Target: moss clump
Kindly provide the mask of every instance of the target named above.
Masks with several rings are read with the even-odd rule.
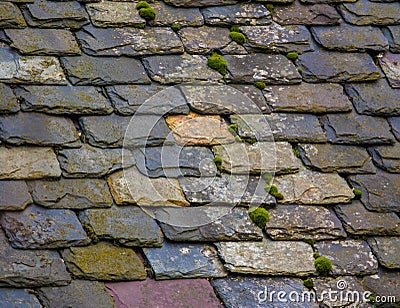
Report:
[[[303,281],[303,284],[306,288],[311,289],[314,287],[314,284],[312,279],[311,278],[307,278],[307,279]]]
[[[223,56],[215,52],[208,58],[207,64],[209,67],[217,71],[222,75],[225,76],[227,73],[228,65]]]
[[[236,124],[230,124],[228,127],[228,129],[232,134],[237,135],[238,133],[238,125]]]
[[[243,142],[242,138],[238,135],[236,135],[235,138],[236,141],[239,142]]]
[[[249,216],[251,219],[258,227],[263,228],[264,228],[266,224],[269,220],[270,219],[270,215],[268,211],[266,209],[259,207],[253,207],[255,208],[250,208],[248,212]]]
[[[284,198],[283,194],[279,192],[277,187],[274,185],[268,185],[264,187],[265,191],[278,200],[283,200]]]
[[[302,72],[302,68],[301,67],[297,67],[297,71],[301,74]]]
[[[171,29],[176,32],[180,30],[182,28],[181,25],[175,24],[171,26]]]
[[[247,143],[251,145],[255,144],[257,141],[257,139],[253,138],[243,138],[243,140]]]
[[[362,198],[362,191],[358,189],[354,188],[353,190],[353,194],[354,192],[355,197],[354,199],[358,200]]]
[[[293,61],[297,60],[299,56],[297,52],[290,52],[286,54],[286,56],[289,60],[293,60]]]
[[[274,8],[273,4],[266,4],[266,8],[267,8],[271,15],[272,17],[274,13]]]
[[[316,241],[315,240],[310,238],[305,238],[307,239],[303,239],[304,242],[313,246],[314,245]]]
[[[231,27],[230,30],[232,32],[240,32],[239,27],[239,25],[235,25]]]
[[[143,19],[148,20],[154,20],[156,16],[156,13],[154,9],[150,7],[151,8],[142,8],[139,10],[139,14]]]
[[[254,86],[261,90],[263,90],[267,87],[266,86],[265,82],[258,81],[254,83]]]
[[[318,252],[314,252],[313,255],[314,260],[315,259],[321,256],[320,255]]]
[[[329,259],[325,257],[320,256],[316,258],[314,262],[314,265],[318,273],[323,276],[327,276],[332,269],[332,263]]]
[[[133,28],[144,29],[145,27],[145,25],[143,24],[138,24],[132,27],[135,27]]]
[[[136,5],[136,9],[139,10],[143,8],[150,8],[150,5],[145,1],[139,1]]]
[[[300,158],[300,152],[298,148],[293,148],[293,154],[296,156],[294,157]]]
[[[233,31],[229,33],[229,37],[234,41],[239,44],[242,45],[246,42],[246,38],[245,35],[239,32],[235,32]]]
[[[215,156],[213,160],[213,161],[215,164],[219,172],[222,172],[222,163],[223,161],[221,157],[219,156]]]

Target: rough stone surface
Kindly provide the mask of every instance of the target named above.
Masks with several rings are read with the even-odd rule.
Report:
[[[280,205],[277,207],[269,210],[270,215],[270,219],[265,228],[268,235],[275,240],[292,240],[307,239],[309,238],[318,240],[325,239],[330,239],[346,237],[344,230],[340,221],[332,211],[326,208],[317,206],[287,205]]]
[[[217,244],[218,252],[221,257],[225,262],[225,266],[230,272],[249,274],[276,275],[288,275],[303,276],[314,273],[315,269],[313,263],[312,250],[311,246],[303,242],[287,241],[273,241],[265,239],[261,242],[221,242]]]
[[[177,24],[181,26],[200,26],[204,24],[203,16],[198,8],[179,8],[178,10],[170,6],[165,4],[161,1],[156,1],[151,4],[151,7],[155,10],[157,14],[155,20],[150,23],[157,26],[171,26]]]
[[[298,146],[301,158],[304,164],[309,167],[323,172],[354,173],[375,173],[375,167],[373,166],[372,159],[364,148],[360,147],[342,145],[320,144],[301,144]]]
[[[386,272],[382,271],[377,274],[370,276],[365,277],[362,281],[362,285],[363,285],[365,289],[370,290],[373,294],[377,294],[381,296],[395,296],[396,300],[400,295],[400,276],[399,272]]]
[[[126,246],[155,247],[160,247],[162,244],[162,237],[160,229],[155,221],[138,207],[128,206],[114,206],[109,209],[90,209],[81,213],[79,217],[85,226],[90,226],[90,228],[96,237],[102,239],[108,239],[116,241],[120,244]]]
[[[189,205],[184,196],[176,179],[170,179],[160,178],[150,179],[143,175],[134,167],[121,171],[115,172],[108,177],[108,182],[113,196],[117,204],[131,203],[146,206],[158,205],[159,206]]]
[[[181,7],[181,6],[186,7],[200,7],[214,5],[224,5],[235,4],[237,0],[193,0],[195,1],[189,0],[166,0],[165,2],[170,5]]]
[[[302,168],[299,173],[279,176],[274,178],[274,183],[278,188],[279,192],[283,193],[284,199],[279,202],[285,203],[298,204],[322,204],[345,203],[349,202],[354,196],[352,191],[347,184],[345,180],[335,173],[321,173]]]
[[[112,198],[105,180],[97,179],[89,179],[85,180],[81,179],[62,179],[58,181],[30,181],[29,185],[32,196],[35,203],[44,207],[51,208],[78,209],[82,209],[96,207],[110,207],[113,202]]]
[[[97,244],[84,247],[71,247],[62,251],[62,256],[66,263],[68,269],[75,278],[80,278],[88,280],[103,280],[107,281],[120,280],[144,280],[146,277],[146,273],[143,264],[132,249],[114,246],[110,243],[106,242],[100,242]]]
[[[24,181],[0,181],[0,210],[23,210],[29,205],[33,203],[33,201],[26,184]]]
[[[0,138],[8,143],[18,145],[22,144],[47,145],[63,145],[67,147],[75,147],[80,145],[79,136],[72,121],[70,119],[66,118],[51,116],[40,113],[30,113],[20,112],[16,114],[0,116]]]
[[[304,54],[299,56],[299,63],[302,70],[302,76],[304,81],[311,82],[341,82],[364,81],[370,81],[380,79],[381,75],[372,58],[367,54],[358,54],[323,51],[322,50]]]
[[[353,186],[354,187],[361,190],[362,194],[361,200],[367,209],[374,211],[398,211],[400,206],[400,190],[398,189],[400,184],[400,178],[397,174],[387,173],[378,169],[376,175],[358,175],[350,177],[350,181]]]
[[[105,58],[91,57],[86,55],[82,55],[78,57],[68,57],[60,58],[67,72],[69,81],[74,85],[111,85],[115,83],[122,84],[144,84],[149,83],[149,80],[141,63],[136,59],[123,57],[117,58]]]
[[[400,88],[400,68],[399,70],[400,55],[387,52],[383,56],[379,57],[378,58],[379,63],[387,78],[392,88]]]
[[[231,86],[237,89],[243,94],[249,98],[259,109],[257,112],[260,112],[264,114],[269,114],[270,110],[267,104],[263,95],[262,91],[253,85],[237,84],[235,84]]]
[[[1,27],[12,28],[21,28],[26,26],[26,23],[21,12],[18,7],[14,4],[12,3],[4,2],[0,4],[0,25]]]
[[[394,213],[380,213],[369,211],[363,206],[361,202],[357,201],[351,204],[345,205],[338,205],[335,209],[340,219],[341,219],[346,230],[349,234],[360,235],[396,235],[400,233],[400,218]]]
[[[395,135],[396,139],[400,141],[400,117],[393,117],[388,119],[391,129],[392,133]]]
[[[340,85],[331,83],[323,84],[319,84],[301,83],[300,85],[290,86],[275,86],[267,87],[264,92],[264,96],[267,102],[274,112],[299,112],[316,113],[339,112],[350,111],[352,107],[351,103],[347,96],[343,93],[343,89]]]
[[[46,287],[38,289],[38,296],[44,305],[49,308],[56,308],[69,306],[72,307],[114,307],[114,301],[110,294],[108,294],[103,283],[81,280],[73,280],[68,286],[60,287]]]
[[[26,86],[17,88],[14,90],[21,103],[21,108],[25,111],[35,111],[53,114],[107,114],[112,112],[112,108],[105,96],[101,94],[100,90],[93,87],[88,87],[84,86],[80,87],[64,86]]]
[[[13,92],[10,87],[4,84],[0,83],[0,98],[1,96],[0,103],[0,113],[10,113],[17,112],[20,110],[20,106]]]
[[[333,266],[332,271],[333,275],[337,276],[342,275],[363,275],[376,273],[378,269],[378,262],[367,243],[364,241],[349,239],[347,240],[326,242],[328,241],[319,242],[315,244],[315,248],[320,255],[326,257],[331,261]]]
[[[12,148],[0,147],[0,161],[7,162],[7,164],[3,164],[0,173],[0,179],[36,179],[52,177],[58,177],[62,174],[56,156],[51,148],[41,147],[22,147]]]
[[[78,220],[74,212],[67,210],[55,210],[44,209],[33,204],[22,212],[4,212],[1,217],[1,224],[7,235],[11,244],[15,248],[28,249],[53,248],[66,247],[72,245],[84,245],[90,242]]]
[[[13,307],[18,304],[20,307],[35,308],[40,308],[42,307],[39,301],[36,296],[31,293],[27,290],[23,289],[2,288],[0,289],[1,307]]]
[[[369,151],[372,155],[375,164],[380,168],[386,171],[396,173],[400,173],[400,143],[397,143],[393,146],[379,146],[369,149]]]
[[[375,237],[367,240],[377,258],[380,264],[388,268],[400,268],[400,258],[399,260],[400,252],[400,241],[399,237]]]
[[[228,65],[230,75],[228,79],[235,83],[253,83],[257,81],[261,81],[273,84],[295,84],[300,82],[301,78],[294,65],[285,57],[281,55],[258,54],[254,53],[255,54],[243,55],[229,55],[224,57]]]
[[[388,26],[387,28],[389,32],[390,33],[389,38],[390,51],[394,53],[399,53],[400,51],[400,26]]]
[[[3,232],[0,232],[0,252],[0,286],[27,287],[37,287],[49,285],[56,286],[67,285],[70,281],[70,276],[66,270],[64,262],[60,257],[57,251],[45,250],[21,250],[13,249],[8,242],[6,237]]]
[[[227,46],[231,41],[229,37],[229,29],[224,28],[220,27],[210,27],[204,26],[202,27],[186,27],[180,30],[179,33],[180,38],[181,38],[186,51],[190,53],[209,53],[213,50],[217,49],[221,49]]]

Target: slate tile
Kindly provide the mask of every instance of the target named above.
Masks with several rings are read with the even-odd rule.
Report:
[[[399,53],[400,51],[400,26],[389,26],[388,25],[387,30],[389,33],[389,38],[390,51],[394,53]]]
[[[381,79],[381,75],[372,58],[367,54],[346,53],[323,51],[322,50],[303,54],[299,56],[299,64],[302,69],[302,76],[304,81],[311,82],[341,82],[364,81],[369,81]]]
[[[13,249],[8,242],[6,237],[3,232],[0,232],[0,286],[25,287],[56,286],[67,285],[71,280],[64,263],[57,251],[49,250],[27,250]]]
[[[24,144],[43,145],[41,146],[51,145],[58,146],[75,147],[80,145],[79,136],[72,121],[68,118],[58,117],[31,112],[31,113],[20,112],[16,114],[0,116],[0,139],[8,143],[17,145]]]
[[[156,17],[152,22],[151,20],[151,25],[160,26],[171,26],[175,24],[182,26],[202,26],[204,23],[203,17],[200,12],[199,8],[184,8],[182,7],[178,9],[165,4],[161,1],[154,1],[150,6],[157,12]]]
[[[191,54],[207,54],[214,50],[218,49],[222,49],[228,45],[232,41],[229,37],[229,29],[220,27],[215,27],[203,26],[201,27],[185,27],[178,32],[180,39],[181,39],[186,51]]]
[[[375,164],[380,168],[388,172],[400,173],[400,143],[396,143],[395,145],[391,146],[378,146],[373,148],[369,148],[369,151],[373,158]]]
[[[246,96],[259,108],[259,112],[260,112],[264,114],[268,114],[272,112],[271,111],[265,100],[264,96],[262,91],[253,85],[239,84],[234,84],[231,86],[235,88],[238,90],[243,94]]]
[[[70,247],[62,251],[62,256],[69,271],[76,278],[81,278],[87,280],[111,281],[136,280],[144,280],[146,277],[146,273],[143,264],[132,249],[114,246],[110,243],[106,242],[100,242],[96,244],[84,247]]]
[[[0,4],[0,27],[5,28],[22,28],[26,26],[26,23],[22,14],[18,7],[15,4],[7,2],[3,3]]]
[[[385,271],[381,271],[376,274],[371,276],[367,276],[362,280],[362,284],[366,290],[370,290],[373,294],[387,297],[392,295],[392,302],[393,300],[393,295],[397,300],[400,296],[400,275],[398,271],[394,272],[390,271],[391,272]]]
[[[340,219],[341,219],[346,230],[349,234],[358,235],[396,235],[400,233],[400,218],[394,213],[380,213],[367,210],[360,201],[355,201],[351,204],[345,205],[339,205],[335,207],[335,210]]]
[[[367,240],[372,249],[380,264],[387,268],[400,268],[400,237],[374,237]]]
[[[396,88],[400,88],[400,70],[399,65],[400,59],[400,55],[387,52],[383,55],[379,55],[378,58],[379,64],[387,78],[391,87]]]
[[[84,211],[79,214],[79,217],[85,227],[89,227],[97,238],[113,240],[122,245],[127,246],[154,247],[161,247],[163,239],[161,231],[155,220],[151,218],[148,214],[142,211],[139,207],[127,206],[114,206],[108,209],[89,209]]]
[[[206,244],[188,243],[176,243],[164,242],[162,247],[158,248],[143,248],[143,252],[151,267],[154,272],[156,280],[184,278],[206,278],[225,277],[227,274],[224,269],[218,258],[216,249],[212,246]]]
[[[10,148],[4,147],[0,147],[0,161],[5,162],[0,170],[0,179],[31,179],[50,178],[59,177],[61,174],[61,170],[55,154],[51,148],[45,147],[14,147]]]
[[[224,5],[235,4],[236,0],[185,0],[166,0],[165,2],[170,5],[181,7],[200,7],[214,5]]]
[[[108,101],[98,88],[86,86],[22,86],[15,89],[14,90],[18,98],[21,102],[21,108],[25,111],[34,111],[43,112],[51,114],[89,114],[93,115],[100,114],[107,114],[112,113],[113,109]]]
[[[24,181],[0,181],[0,210],[23,210],[29,205],[33,203],[33,201],[28,189],[28,187]]]
[[[125,84],[146,84],[150,83],[145,71],[139,60],[125,57],[114,58],[98,57],[91,57],[86,55],[82,55],[78,57],[65,57],[60,59],[67,72],[68,78],[73,85],[102,85]]]
[[[20,109],[20,105],[18,101],[10,87],[5,84],[1,83],[0,84],[0,114],[5,113],[11,113],[18,112]]]
[[[17,304],[19,307],[34,308],[40,308],[42,307],[37,297],[28,290],[24,289],[0,288],[0,297],[1,299],[0,306],[5,308],[10,307],[15,307]]]
[[[329,241],[317,242],[315,245],[316,250],[320,255],[328,258],[332,263],[333,267],[332,271],[334,276],[345,275],[358,275],[375,274],[378,270],[378,262],[367,243],[359,240],[347,239],[347,240],[327,242]]]
[[[334,212],[326,208],[319,206],[287,205],[280,205],[277,207],[269,210],[270,216],[270,220],[266,225],[265,229],[268,235],[274,240],[290,240],[309,239],[309,238],[318,240],[325,239],[333,239],[347,237],[340,221],[334,213]]]
[[[341,3],[354,2],[357,0],[300,0],[301,3],[310,4],[316,4],[323,3],[332,4]]]
[[[387,119],[390,125],[391,129],[391,130],[393,134],[396,138],[396,139],[400,141],[400,117],[391,117]]]

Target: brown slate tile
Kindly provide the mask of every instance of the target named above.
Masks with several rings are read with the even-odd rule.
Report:
[[[11,88],[7,85],[2,83],[0,83],[0,114],[6,113],[4,114],[18,112],[20,109],[20,104],[13,92]]]
[[[381,146],[370,148],[368,149],[373,158],[375,164],[380,168],[386,171],[396,173],[400,173],[400,143],[396,142],[393,146]]]
[[[29,193],[27,185],[24,181],[0,181],[0,211],[5,210],[23,210],[29,205],[33,203],[32,197]]]
[[[22,14],[18,7],[15,4],[7,2],[3,2],[1,3],[0,4],[0,27],[3,28],[22,28],[26,26],[26,24]]]

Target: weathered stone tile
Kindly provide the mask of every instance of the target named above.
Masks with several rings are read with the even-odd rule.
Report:
[[[187,115],[177,115],[169,116],[165,119],[167,124],[172,131],[174,137],[177,143],[185,146],[194,145],[216,145],[220,144],[231,143],[235,141],[234,136],[228,131],[228,127],[224,119],[219,116],[207,116],[190,113]]]
[[[315,272],[313,263],[312,250],[311,246],[303,242],[289,241],[273,241],[265,239],[261,242],[221,242],[217,244],[218,252],[225,263],[224,265],[227,270],[237,273],[271,275],[279,275],[304,276]]]
[[[78,1],[59,2],[40,0],[36,0],[31,4],[27,4],[27,11],[25,15],[27,22],[30,26],[45,28],[62,28],[67,27],[72,29],[76,29],[89,22],[89,19],[83,6]]]
[[[161,1],[156,1],[151,4],[151,7],[155,10],[157,14],[155,19],[151,23],[152,25],[161,26],[171,26],[175,24],[182,26],[200,26],[204,24],[203,16],[198,8],[181,8],[177,9],[165,4]]]
[[[102,239],[109,239],[117,242],[122,245],[127,246],[154,247],[160,247],[163,241],[161,231],[156,222],[156,221],[138,207],[128,206],[114,206],[109,209],[89,209],[81,212],[79,217],[85,227],[90,227],[96,237]]]
[[[170,114],[185,114],[189,113],[189,107],[188,107],[184,96],[178,87],[171,87],[161,86],[154,83],[150,85],[116,85],[112,87],[107,87],[107,92],[117,113],[124,115],[143,114],[159,115]]]
[[[333,4],[349,2],[355,2],[358,0],[300,0],[300,2],[307,4],[317,4],[322,3]]]
[[[41,147],[14,147],[12,148],[0,147],[0,161],[4,162],[0,171],[0,179],[36,179],[54,177],[59,177],[61,174],[61,170],[56,156],[51,148]]]
[[[107,1],[103,1],[98,3],[92,3],[85,5],[91,20],[94,26],[99,27],[111,27],[132,26],[136,26],[145,25],[146,21],[139,16],[138,10],[136,10],[136,2],[125,2]]]
[[[349,23],[357,25],[386,25],[395,24],[400,22],[400,8],[399,4],[395,2],[391,3],[379,3],[373,2],[366,0],[361,0],[354,3],[345,3],[340,6],[340,10],[344,19]]]
[[[274,112],[296,112],[319,113],[350,111],[352,109],[352,105],[347,96],[343,93],[343,89],[340,85],[331,83],[321,84],[304,83],[304,82],[299,85],[283,86],[275,86],[267,87],[263,92],[266,100]]]
[[[397,299],[400,298],[400,274],[398,271],[394,272],[395,271],[388,272],[382,271],[377,274],[371,276],[367,276],[362,280],[362,284],[364,288],[371,291],[375,294],[382,296],[393,296]]]
[[[150,82],[142,65],[139,60],[125,57],[116,58],[92,57],[86,55],[82,55],[78,57],[69,57],[61,58],[61,61],[67,72],[68,78],[73,85],[101,85],[124,84],[146,84]]]
[[[185,27],[179,31],[179,35],[182,41],[186,51],[190,53],[209,53],[213,50],[222,49],[228,45],[232,41],[229,37],[229,29],[220,27],[213,27],[204,26],[200,27]]]
[[[113,204],[113,200],[109,191],[106,180],[96,179],[62,179],[58,181],[32,181],[28,183],[33,199],[35,203],[44,207],[51,208],[82,209],[96,207],[109,207]]]
[[[46,115],[39,113],[28,113],[20,112],[16,114],[0,116],[0,138],[8,143],[18,145],[23,144],[46,145],[61,145],[69,147],[80,146],[79,136],[72,121],[67,118],[58,117]]]
[[[400,218],[394,213],[381,213],[369,211],[358,201],[354,201],[352,204],[344,205],[339,205],[335,207],[336,212],[340,219],[341,219],[346,230],[349,234],[360,235],[395,235],[400,234]]]
[[[32,308],[40,308],[42,307],[39,301],[36,296],[31,293],[27,290],[23,289],[0,288],[0,296],[1,300],[0,305],[3,307],[14,307],[17,305],[21,307]]]
[[[12,91],[10,87],[4,84],[0,83],[0,114],[5,113],[11,113],[18,112],[20,109],[20,105]]]
[[[25,28],[23,29],[9,29],[5,30],[6,35],[12,40],[12,46],[19,50],[22,54],[41,55],[74,55],[82,53],[72,33],[68,30],[56,29],[47,29]]]
[[[329,141],[333,143],[342,144],[382,144],[393,143],[394,139],[390,132],[390,128],[386,120],[383,118],[361,115],[353,112],[352,113],[340,114],[329,114],[321,121]]]
[[[375,237],[370,239],[369,237],[368,242],[377,258],[380,264],[388,268],[400,268],[400,237]]]
[[[158,248],[144,248],[143,250],[144,254],[155,274],[155,278],[158,280],[184,278],[208,278],[223,277],[227,275],[217,256],[217,252],[214,247],[206,244],[200,244],[176,243],[164,242],[162,247]]]
[[[390,51],[394,53],[399,53],[400,51],[400,26],[389,26],[387,27],[389,34],[389,39]]]
[[[316,243],[315,247],[319,254],[327,258],[331,261],[333,266],[332,271],[334,276],[345,275],[363,275],[376,273],[378,269],[378,263],[370,248],[366,242],[352,239],[337,241],[325,241]]]
[[[225,5],[234,4],[238,1],[234,0],[165,0],[166,3],[170,5],[182,7],[200,7],[214,5]]]
[[[324,144],[299,144],[299,150],[303,163],[307,166],[323,172],[354,173],[375,173],[375,168],[373,165],[372,160],[365,149],[366,148],[352,146]]]
[[[267,307],[272,304],[269,299],[271,294],[276,294],[281,291],[285,294],[289,294],[293,291],[293,294],[301,294],[306,291],[306,290],[301,279],[295,278],[286,278],[280,277],[276,278],[264,277],[238,276],[230,277],[212,280],[211,283],[224,304],[227,308],[246,307]],[[294,302],[290,302],[290,307],[299,308],[315,308],[320,307],[315,303],[306,301],[302,302]],[[272,296],[273,303],[273,307],[278,308],[284,308],[288,306],[287,300],[279,301],[276,296]],[[266,294],[266,289],[269,293]]]
[[[231,41],[229,45],[220,50],[222,55],[244,55],[248,54],[248,52],[244,46],[237,43],[238,42],[232,41]]]
[[[266,7],[259,3],[241,3],[237,4],[228,6],[219,6],[209,7],[202,9],[202,13],[204,17],[205,23],[211,25],[233,25],[235,24],[252,25],[252,26],[270,24],[271,22],[271,15],[269,11]]]
[[[322,239],[330,239],[346,237],[346,234],[340,221],[332,211],[326,208],[318,206],[286,205],[280,205],[269,210],[270,215],[270,219],[265,228],[268,235],[275,240],[294,240],[311,238],[319,240]]]
[[[343,24],[343,25],[332,27],[313,27],[311,30],[314,37],[317,42],[327,49],[332,50],[340,50],[348,52],[351,51],[358,51],[373,50],[378,51],[388,49],[388,41],[379,28],[367,27],[359,27]]]
[[[0,72],[0,81],[15,83],[25,83],[60,84],[66,84],[66,79],[64,73],[57,58],[49,56],[22,56],[18,54],[10,48],[0,46],[0,66],[3,68]]]
[[[218,81],[223,77],[218,73],[207,66],[207,59],[201,55],[194,55],[184,54],[182,55],[154,56],[145,58],[144,57],[143,62],[150,76],[153,80],[162,84],[168,84],[188,82],[199,80],[207,81]]]
[[[213,221],[208,224],[194,227],[187,227],[175,226],[161,222],[161,227],[166,237],[171,240],[176,241],[188,241],[192,242],[215,241],[236,241],[259,240],[263,239],[262,230],[255,225],[251,220],[245,208],[234,208],[230,212],[228,208],[215,207],[209,208],[204,213]],[[221,210],[228,213],[214,221],[213,217],[219,217]]]
[[[369,148],[369,151],[372,156],[374,163],[380,168],[386,171],[396,173],[400,173],[400,143],[396,143],[392,146],[378,146],[373,148]]]
[[[79,86],[24,86],[14,89],[16,95],[21,102],[21,108],[25,111],[36,111],[54,114],[110,114],[113,110],[110,104],[100,90],[93,87]]]
[[[264,51],[281,52],[287,52],[294,51],[301,52],[310,50],[310,35],[306,27],[294,25],[288,26],[282,26],[274,22],[270,25],[266,26],[244,26],[240,27],[240,31],[247,37],[247,41],[250,46],[256,49],[260,49]]]
[[[271,172],[277,174],[291,173],[296,172],[299,168],[298,163],[293,153],[292,147],[289,143],[283,142],[269,143],[271,142],[258,142],[252,145],[245,143],[236,143],[220,146],[214,146],[213,149],[214,154],[222,158],[221,168],[231,174],[258,174],[266,172]]]
[[[282,25],[292,25],[296,24],[305,25],[334,25],[339,24],[341,20],[340,16],[334,7],[326,4],[304,5],[298,1],[294,1],[292,5],[286,6],[278,6],[274,7],[274,11],[273,20],[278,23]]]
[[[96,244],[84,247],[71,247],[62,251],[62,256],[66,264],[68,269],[74,277],[89,280],[103,280],[107,281],[118,280],[144,280],[146,277],[146,273],[143,264],[132,249],[114,246],[110,243],[106,242],[100,242]]]
[[[179,183],[187,198],[191,203],[200,204],[225,205],[248,204],[275,204],[275,199],[265,192],[264,187],[266,182],[258,177],[254,177],[235,175],[231,176],[223,174],[221,177],[208,178],[204,177],[200,178],[187,177],[183,178],[179,178]]]
[[[83,28],[77,33],[77,37],[82,47],[83,51],[90,55],[101,56],[133,56],[157,54],[183,53],[184,49],[182,43],[179,38],[173,30],[164,28],[151,28],[147,29],[127,28],[98,28],[88,25]]]
[[[387,52],[382,56],[378,56],[378,61],[390,84],[392,88],[400,88],[400,70],[399,66],[400,60],[400,55]]]
[[[159,178],[151,179],[143,175],[134,167],[113,173],[108,178],[108,182],[113,196],[117,204],[122,204],[131,203],[146,206],[177,206],[175,205],[186,206],[190,204],[185,198],[177,180],[175,179],[171,179]]]
[[[316,116],[309,114],[297,114],[275,113],[276,114],[262,115],[234,115],[230,117],[232,122],[238,125],[238,131],[240,136],[246,138],[254,138],[259,141],[272,141],[272,135],[276,141],[303,142],[326,142],[326,137],[320,125]]]
[[[114,298],[117,308],[126,305],[133,307],[155,307],[161,303],[166,307],[183,307],[188,305],[192,307],[212,307],[221,308],[220,301],[216,296],[210,282],[205,279],[180,279],[157,281],[150,279],[144,281],[140,281],[107,283],[106,286],[108,291]]]
[[[96,307],[101,308],[114,307],[114,301],[110,294],[107,292],[104,284],[96,281],[72,280],[70,285],[62,287],[46,287],[38,289],[38,296],[45,307],[52,308],[56,308],[68,306],[73,307]]]
[[[90,242],[74,212],[69,210],[65,210],[43,209],[33,204],[22,212],[3,212],[1,216],[1,224],[6,233],[9,240],[13,248],[30,249],[41,249],[67,247],[73,245],[84,245]]]
[[[33,203],[32,199],[27,186],[24,181],[0,181],[0,210],[23,210],[29,205]]]
[[[229,55],[224,57],[228,64],[228,68],[231,75],[227,77],[233,82],[238,83],[242,82],[245,83],[253,83],[257,81],[262,81],[273,84],[295,84],[301,82],[301,77],[292,62],[282,55],[259,54],[255,53],[254,54],[244,55]]]
[[[6,2],[4,4],[4,2],[0,4],[0,27],[9,28],[21,28],[26,26],[26,24],[22,14],[18,7],[14,4]]]
[[[398,211],[400,207],[400,178],[397,174],[389,173],[377,169],[377,173],[374,175],[361,175],[351,176],[350,179],[351,184],[356,188],[362,191],[361,201],[369,210],[382,212],[393,211]]]
[[[238,90],[243,94],[246,96],[259,108],[257,113],[269,114],[271,112],[268,105],[267,105],[264,97],[262,91],[253,85],[239,84],[234,84],[231,86],[235,88]],[[246,106],[247,108],[250,106]]]
[[[363,81],[368,81],[380,79],[381,75],[372,58],[367,54],[346,53],[323,51],[322,50],[303,54],[299,56],[299,63],[302,69],[302,76],[304,81],[311,82],[340,82]]]
[[[63,261],[60,257],[57,251],[43,250],[19,250],[12,248],[3,232],[0,232],[0,286],[27,287],[34,287],[50,285],[53,286],[67,285],[70,281],[70,277],[66,269]]]
[[[354,196],[346,181],[336,173],[321,173],[309,170],[305,168],[301,168],[299,173],[279,176],[274,178],[274,183],[285,198],[279,202],[294,204],[323,204],[346,203],[350,201]]]
[[[392,118],[388,118],[388,119],[391,129],[392,132],[396,138],[396,139],[400,141],[400,117],[390,117]]]

